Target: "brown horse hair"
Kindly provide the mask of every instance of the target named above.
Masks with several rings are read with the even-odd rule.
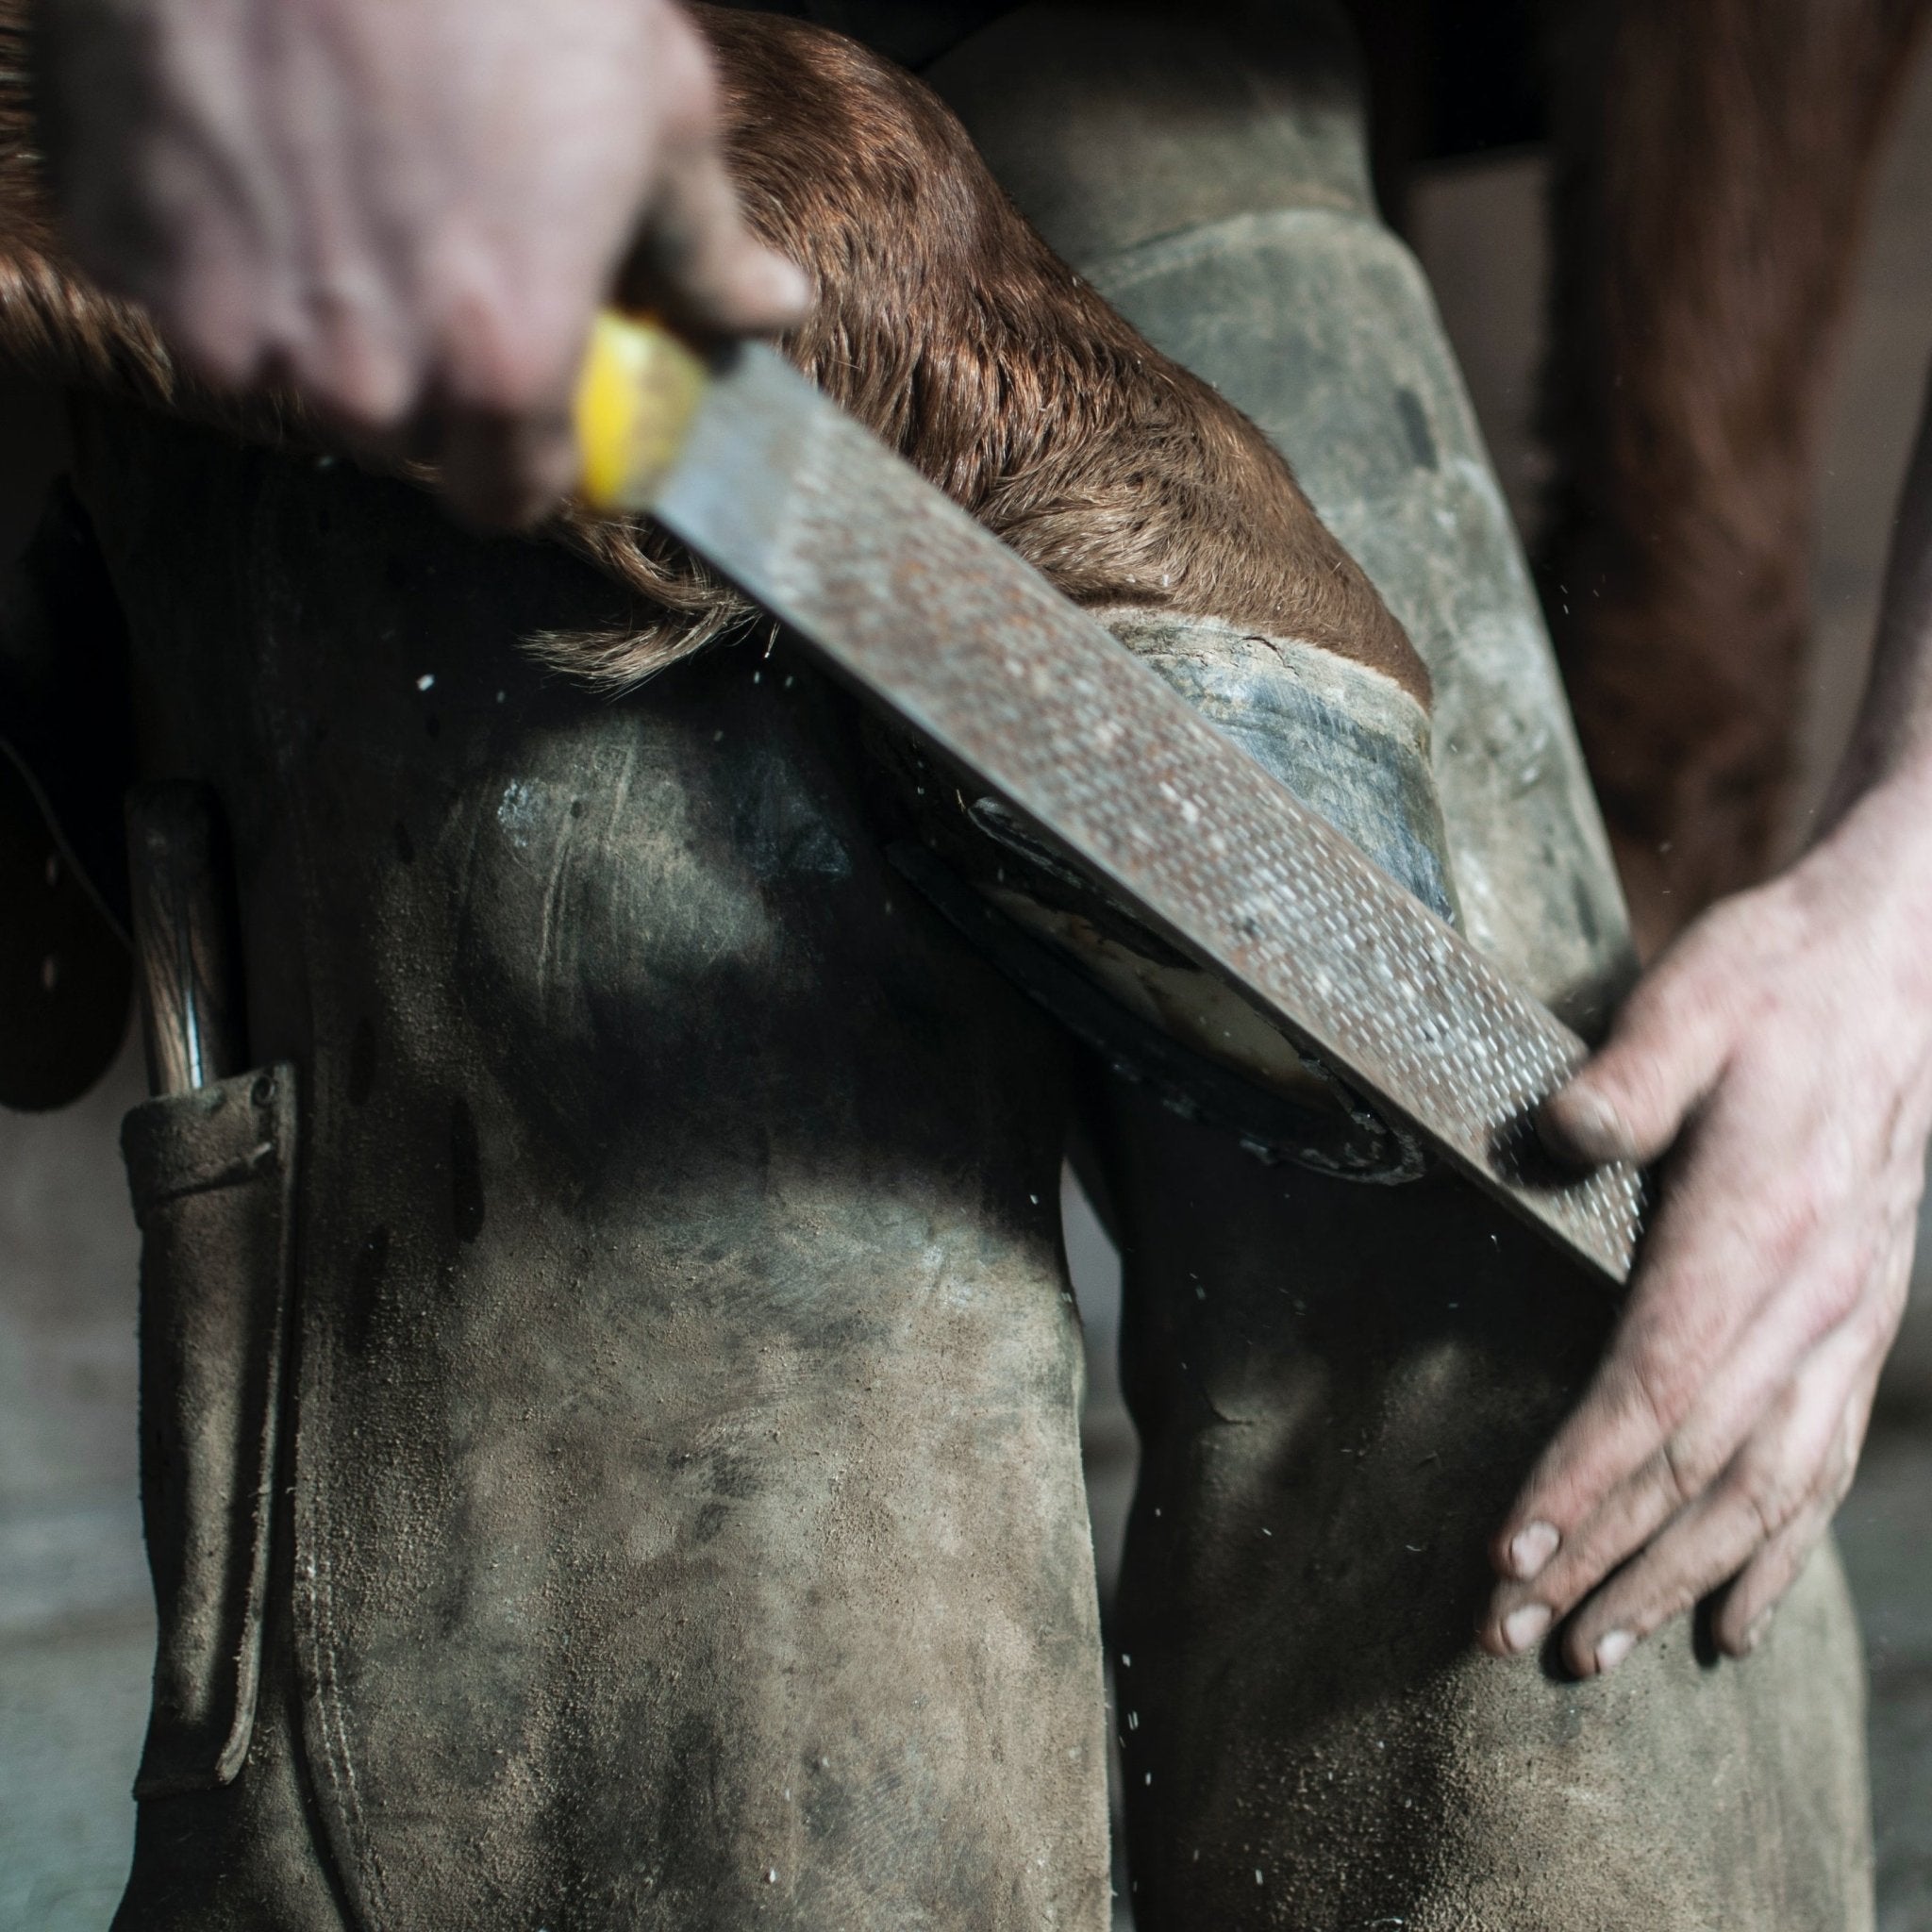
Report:
[[[1264,435],[1208,387],[1157,352],[1050,251],[997,187],[958,120],[918,81],[840,35],[774,16],[697,8],[720,67],[729,160],[756,231],[806,267],[816,297],[807,323],[780,346],[814,381],[1077,602],[1208,615],[1275,637],[1299,639],[1374,667],[1426,701],[1427,676],[1400,625],[1316,514]],[[184,382],[142,314],[98,291],[63,257],[41,191],[26,97],[23,0],[0,0],[0,355],[66,383],[109,387],[190,414],[237,416]],[[536,644],[557,665],[605,686],[626,687],[745,621],[747,607],[680,546],[646,524],[567,511],[557,532],[640,597],[638,623],[617,633],[551,635]],[[253,408],[239,423],[247,433],[316,439],[293,410]]]

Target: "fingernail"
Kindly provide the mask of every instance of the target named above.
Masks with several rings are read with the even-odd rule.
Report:
[[[1770,1627],[1774,1614],[1774,1607],[1762,1610],[1746,1628],[1741,1642],[1740,1655],[1749,1655],[1757,1650]]]
[[[1627,1152],[1629,1136],[1621,1116],[1611,1104],[1588,1087],[1564,1091],[1557,1113],[1562,1136],[1577,1152],[1600,1162],[1620,1158]]]
[[[1519,1532],[1509,1544],[1508,1553],[1512,1574],[1519,1581],[1531,1581],[1543,1568],[1557,1551],[1560,1540],[1557,1530],[1546,1522],[1536,1521]]]
[[[1503,1633],[1506,1644],[1512,1654],[1520,1654],[1538,1642],[1549,1628],[1553,1614],[1550,1607],[1540,1604],[1527,1604],[1511,1612],[1503,1622]]]
[[[1633,1633],[1624,1630],[1613,1630],[1601,1639],[1595,1648],[1594,1658],[1597,1671],[1602,1674],[1614,1670],[1634,1649],[1637,1640]]]

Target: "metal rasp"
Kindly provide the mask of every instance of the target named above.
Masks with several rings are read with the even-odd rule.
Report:
[[[577,398],[585,497],[596,507],[643,509],[814,647],[836,672],[872,695],[1085,866],[1141,919],[1496,1198],[1612,1283],[1627,1278],[1643,1211],[1643,1181],[1627,1164],[1570,1174],[1541,1153],[1533,1111],[1587,1057],[1583,1041],[1282,787],[1042,577],[763,345],[738,345],[705,360],[653,325],[601,318]]]

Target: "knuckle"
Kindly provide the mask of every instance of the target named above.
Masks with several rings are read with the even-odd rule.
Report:
[[[1647,1636],[1674,1618],[1690,1610],[1706,1592],[1707,1586],[1700,1578],[1679,1573],[1673,1573],[1657,1583],[1649,1593],[1632,1608],[1626,1623],[1639,1636]]]
[[[1828,1512],[1836,1510],[1852,1486],[1858,1468],[1869,1414],[1869,1405],[1865,1399],[1855,1398],[1846,1405],[1834,1434],[1818,1486]]]
[[[1853,1280],[1849,1299],[1851,1305],[1841,1317],[1856,1341],[1870,1354],[1880,1354],[1889,1346],[1905,1314],[1907,1282],[1902,1272],[1883,1264]]]
[[[1827,1207],[1815,1182],[1802,1178],[1777,1197],[1754,1206],[1755,1224],[1751,1232],[1756,1257],[1762,1271],[1774,1274],[1790,1270],[1816,1239],[1827,1221]]]
[[[663,35],[658,58],[670,98],[669,126],[686,138],[708,136],[718,122],[719,90],[713,64],[700,38],[679,18],[675,17],[675,25]]]
[[[1691,930],[1692,944],[1686,952],[1709,970],[1711,977],[1728,998],[1747,998],[1767,983],[1759,974],[1741,980],[1734,969],[1740,950],[1758,958],[1782,955],[1795,940],[1801,926],[1788,894],[1774,882],[1769,886],[1736,893],[1711,907]]]
[[[548,304],[516,302],[471,284],[442,305],[444,320],[437,337],[441,358],[440,384],[457,406],[511,418],[552,412],[558,404],[575,344],[575,333],[558,326]]]
[[[301,327],[292,337],[287,359],[296,375],[339,420],[357,429],[382,433],[397,427],[413,409],[419,387],[420,368],[406,344],[407,325],[375,288],[336,287],[325,282],[308,292]]]
[[[1743,1491],[1739,1499],[1753,1524],[1756,1543],[1760,1547],[1773,1540],[1784,1526],[1788,1514],[1776,1491],[1752,1486]]]
[[[1790,1524],[1803,1498],[1789,1478],[1778,1472],[1759,1466],[1740,1471],[1725,1499],[1737,1506],[1753,1527],[1757,1547],[1769,1543]]]
[[[1591,1549],[1580,1546],[1557,1557],[1526,1589],[1526,1594],[1539,1603],[1548,1605],[1555,1618],[1563,1618],[1597,1586],[1613,1564]]]
[[[297,378],[327,413],[350,430],[374,435],[389,434],[402,425],[411,414],[416,389],[401,358],[358,345],[348,349],[334,347],[321,354],[298,354],[291,358]]]
[[[1866,1307],[1865,1273],[1851,1262],[1831,1266],[1814,1282],[1807,1299],[1807,1341],[1810,1341],[1850,1323],[1861,1328],[1873,1322],[1875,1312]]]
[[[1674,1508],[1681,1508],[1705,1492],[1721,1472],[1722,1463],[1706,1446],[1690,1441],[1680,1433],[1666,1439],[1657,1457],[1658,1481]]]
[[[1891,1249],[1878,1265],[1869,1304],[1876,1340],[1881,1345],[1889,1344],[1903,1321],[1909,1299],[1911,1249],[1908,1245],[1894,1243]]]
[[[202,329],[192,316],[161,321],[162,333],[186,369],[221,391],[244,391],[258,388],[269,355],[265,344],[225,330]]]
[[[1828,1518],[1843,1503],[1855,1481],[1857,1466],[1857,1453],[1856,1448],[1847,1446],[1833,1457],[1821,1491],[1821,1500],[1824,1515]]]
[[[1703,956],[1708,945],[1688,945],[1665,957],[1633,990],[1616,1036],[1652,1050],[1676,1033],[1711,1016],[1731,998],[1725,973],[1709,971]]]
[[[1684,1416],[1694,1382],[1676,1350],[1655,1339],[1646,1341],[1635,1353],[1626,1373],[1630,1404],[1654,1431],[1666,1451]]]
[[[158,288],[149,303],[158,328],[180,360],[196,375],[224,389],[245,390],[257,386],[278,347],[259,314],[235,305],[211,302],[191,288]]]

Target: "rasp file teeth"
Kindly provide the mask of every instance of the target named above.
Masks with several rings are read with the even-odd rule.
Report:
[[[1628,1276],[1643,1208],[1642,1177],[1626,1165],[1565,1175],[1541,1152],[1534,1109],[1586,1057],[1581,1040],[1302,805],[1088,617],[766,349],[745,349],[721,370],[653,510],[665,525],[818,648],[833,666],[981,778],[1027,821],[1079,858],[1158,932],[1215,974],[1490,1191],[1613,1282]]]

